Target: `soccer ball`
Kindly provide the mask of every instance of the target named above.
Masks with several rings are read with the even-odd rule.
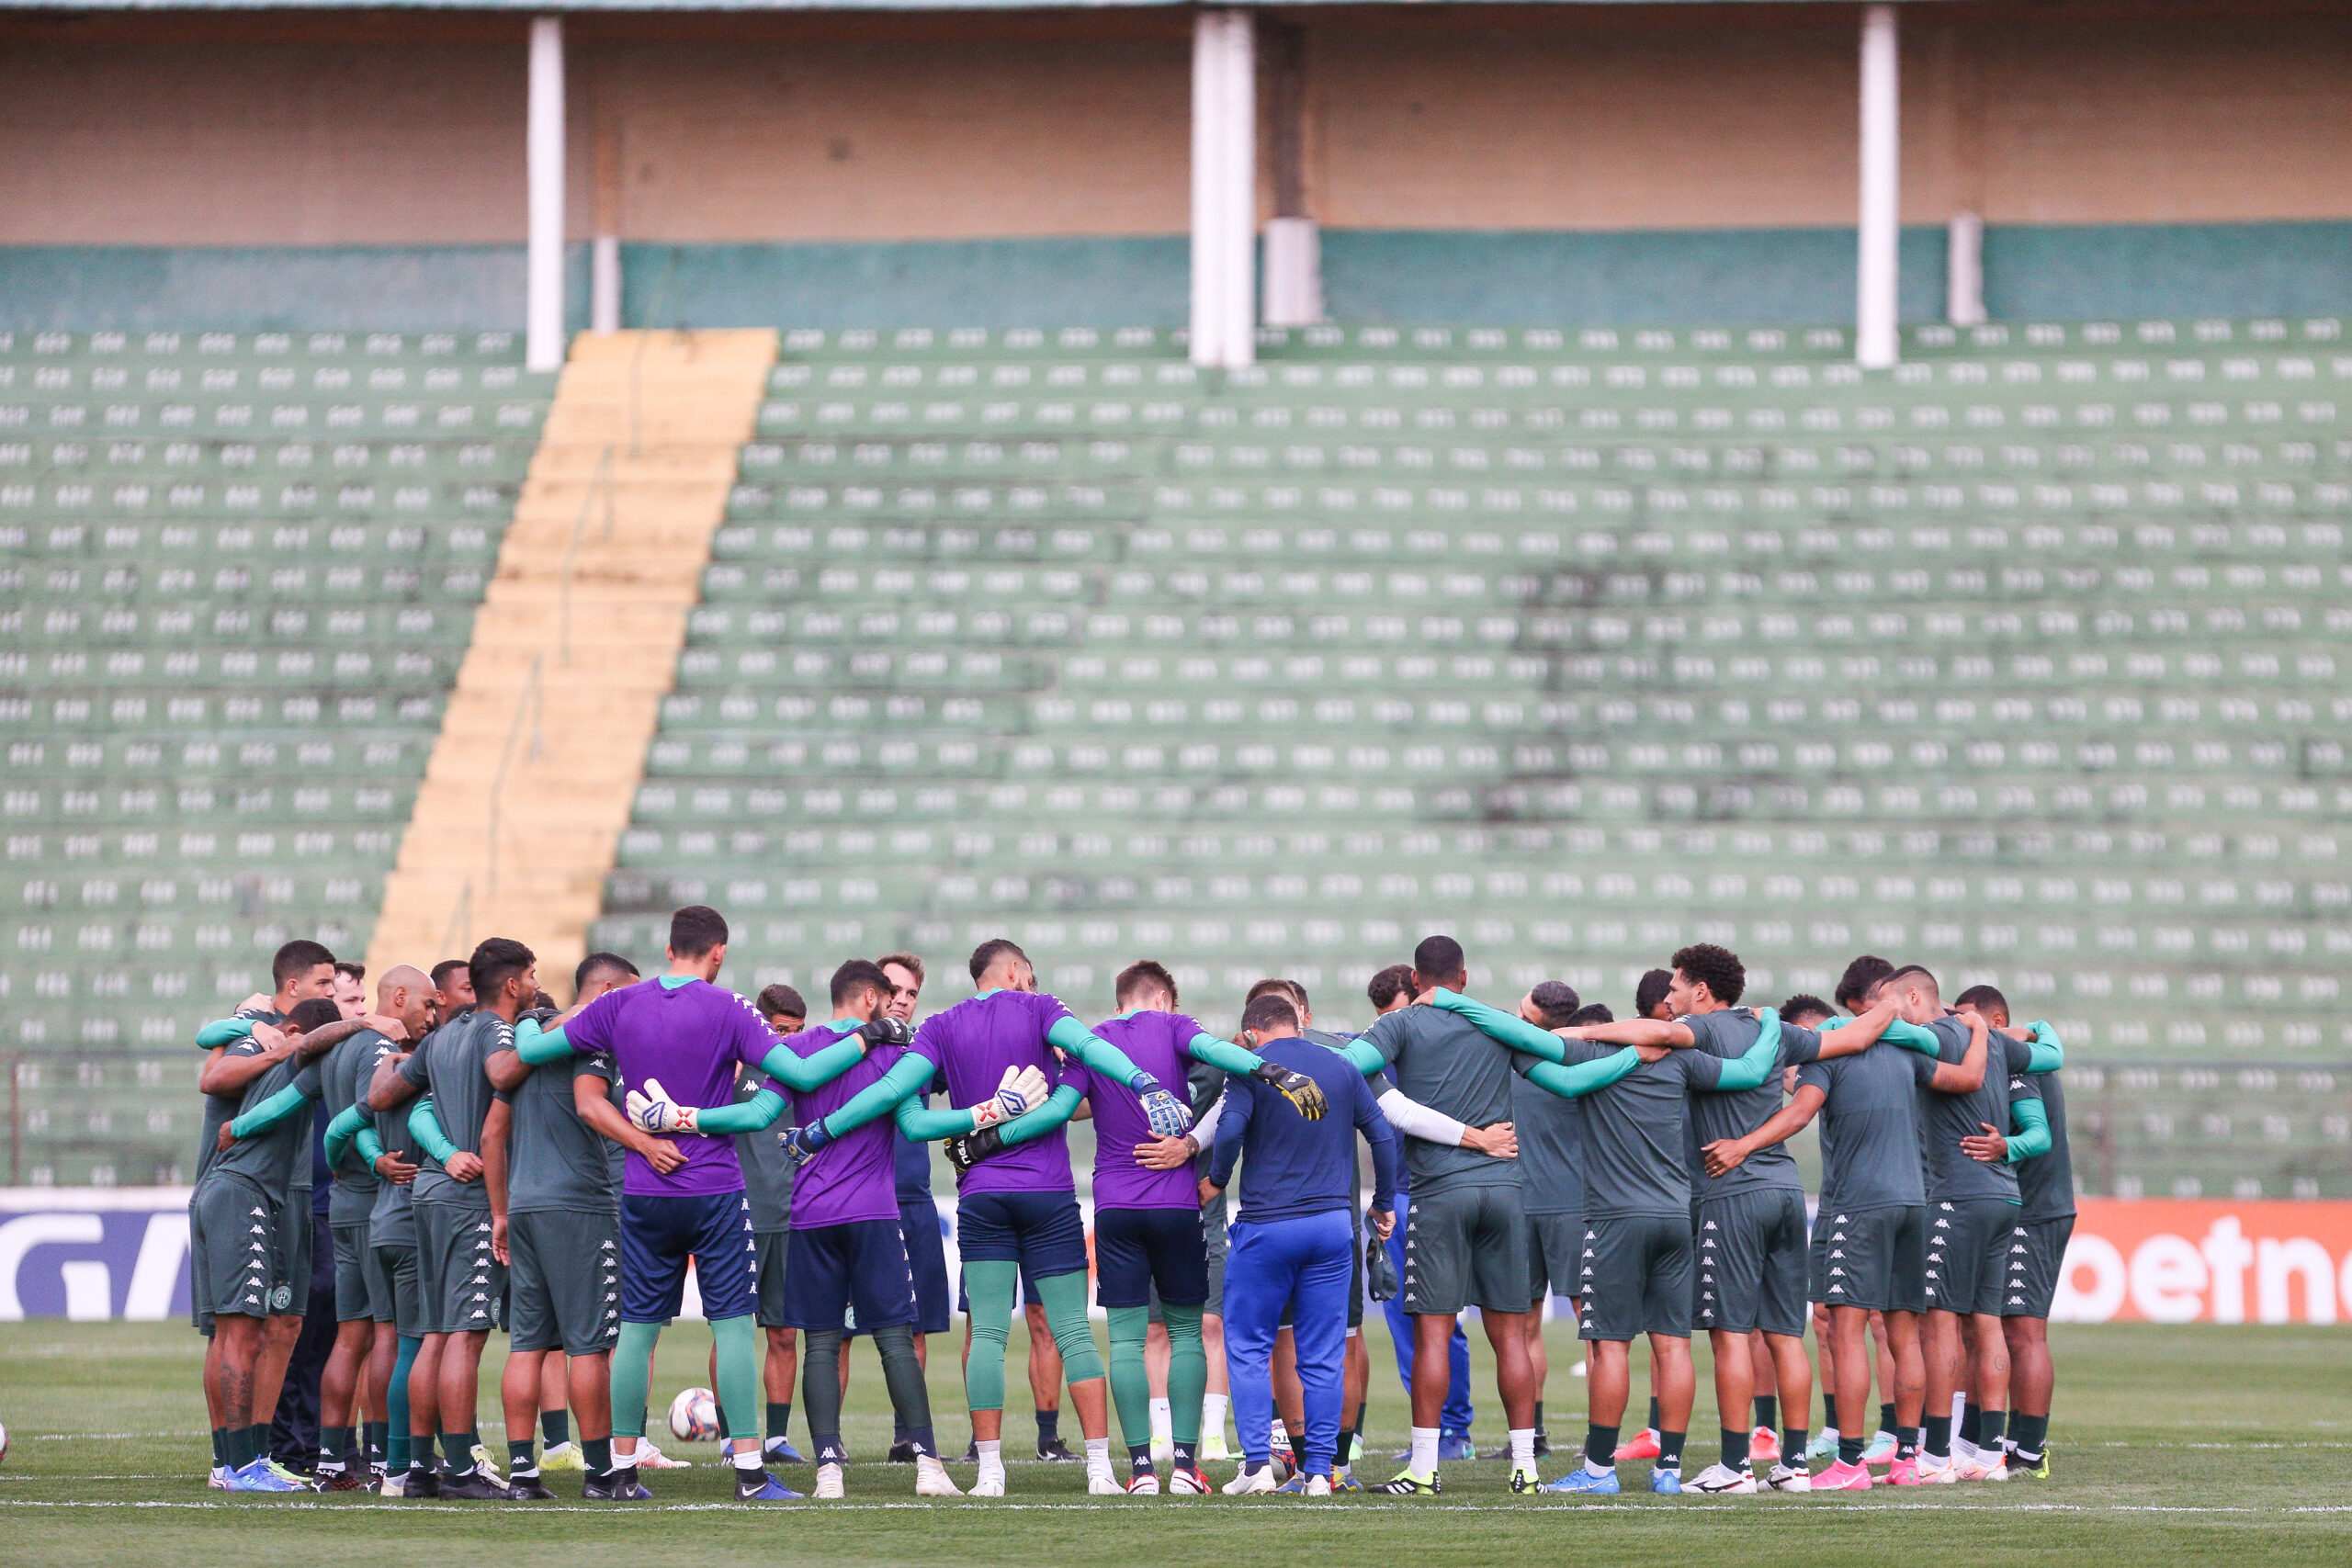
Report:
[[[715,1440],[718,1435],[718,1411],[712,1390],[701,1387],[691,1387],[679,1392],[669,1409],[669,1427],[674,1437],[680,1440],[694,1442]]]

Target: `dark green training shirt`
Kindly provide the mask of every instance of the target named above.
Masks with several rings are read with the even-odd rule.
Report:
[[[788,1231],[794,1169],[776,1135],[784,1124],[781,1119],[776,1126],[737,1135],[738,1154],[754,1232]],[[790,1091],[782,1085],[774,1085],[763,1075],[747,1069],[741,1075],[734,1100],[740,1104],[755,1098],[762,1089],[773,1087],[790,1102]]]
[[[399,1047],[384,1035],[369,1028],[347,1038],[331,1049],[322,1063],[323,1096],[318,1114],[330,1122],[365,1096],[375,1071],[381,1061],[398,1054]],[[329,1222],[336,1226],[369,1221],[379,1200],[379,1179],[353,1140],[334,1173],[334,1189],[330,1199]]]
[[[243,1100],[242,1094],[203,1095],[199,1151],[196,1170],[198,1180],[209,1168],[218,1154],[217,1143],[220,1127],[239,1113]],[[229,1016],[275,1025],[282,1023],[285,1016],[274,1009],[242,1010]],[[225,1055],[247,1056],[258,1054],[263,1048],[249,1036],[222,1047]],[[310,1178],[306,1169],[303,1179],[306,1186]],[[209,1058],[210,1047],[202,1048]]]
[[[2076,1211],[2062,1076],[2060,1071],[2038,1076],[2012,1074],[2011,1100],[2023,1098],[2028,1089],[2040,1091],[2052,1135],[2052,1150],[2016,1166],[2023,1221],[2033,1222],[2075,1216]],[[2018,1084],[2019,1078],[2030,1078],[2027,1085]]]
[[[1962,1138],[1982,1134],[1987,1124],[2003,1134],[2008,1134],[2012,1081],[2022,1081],[2019,1098],[2041,1098],[2024,1071],[2030,1059],[2030,1047],[1997,1030],[1990,1034],[1984,1076],[1979,1089],[1964,1094],[1946,1094],[1922,1084],[1919,1094],[1927,1190],[1930,1202],[1989,1198],[2019,1202],[2018,1170],[2012,1165],[1976,1161],[1961,1149]],[[1940,1062],[1957,1065],[1963,1060],[1971,1035],[1965,1019],[1949,1014],[1927,1026],[1938,1036]]]
[[[458,1151],[480,1155],[482,1128],[494,1095],[485,1069],[489,1056],[514,1044],[514,1028],[493,1013],[477,1010],[431,1033],[401,1069],[401,1077],[433,1100],[439,1125]],[[448,1177],[438,1159],[421,1154],[413,1194],[417,1202],[456,1201],[486,1206],[489,1199],[481,1180],[460,1183]]]
[[[1920,1163],[1919,1088],[1932,1077],[1936,1063],[1923,1055],[1882,1042],[1855,1055],[1810,1063],[1800,1069],[1799,1083],[1822,1089],[1826,1098],[1819,1114],[1824,1167],[1819,1209],[1824,1213],[1925,1204],[1927,1198]]]
[[[1816,1060],[1821,1038],[1815,1032],[1782,1027],[1780,1052],[1771,1075],[1756,1089],[1693,1094],[1689,1110],[1688,1158],[1694,1194],[1702,1201],[1763,1189],[1804,1190],[1794,1158],[1781,1144],[1758,1150],[1723,1179],[1706,1175],[1702,1149],[1710,1142],[1746,1136],[1779,1112],[1782,1104],[1782,1069]],[[1693,1032],[1696,1049],[1724,1060],[1736,1060],[1757,1043],[1761,1022],[1749,1010],[1727,1009],[1677,1020]]]
[[[1704,1052],[1678,1048],[1657,1062],[1642,1065],[1628,1076],[1575,1101],[1582,1109],[1586,1189],[1583,1213],[1587,1220],[1658,1214],[1689,1217],[1691,1197],[1686,1142],[1686,1104],[1691,1094],[1711,1089],[1720,1081],[1724,1059]],[[1569,1065],[1598,1061],[1616,1055],[1623,1047],[1566,1038],[1563,1042]]]
[[[1395,1069],[1397,1089],[1407,1098],[1475,1128],[1510,1120],[1513,1106],[1512,1053],[1462,1015],[1436,1007],[1412,1006],[1380,1017],[1360,1038],[1374,1046]],[[1407,1136],[1404,1141],[1410,1191],[1417,1198],[1459,1188],[1522,1185],[1518,1160],[1493,1159],[1473,1149]]]
[[[319,1060],[300,1065],[298,1056],[291,1055],[269,1066],[249,1084],[236,1114],[254,1110],[289,1084],[300,1089],[312,1101],[265,1129],[235,1143],[214,1159],[212,1170],[243,1176],[272,1195],[291,1202],[298,1190],[293,1176],[298,1168],[304,1178],[299,1190],[306,1193],[310,1186],[311,1129],[316,1101],[323,1091]]]
[[[575,1078],[585,1076],[603,1083],[607,1100],[614,1098],[613,1071],[609,1054],[575,1055],[533,1067],[517,1089],[495,1092],[496,1100],[510,1106],[507,1213],[554,1211],[606,1213],[618,1204],[618,1177],[609,1157],[610,1142],[581,1118],[575,1101]]]

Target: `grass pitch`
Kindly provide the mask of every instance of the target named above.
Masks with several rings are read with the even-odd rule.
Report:
[[[206,1489],[199,1339],[176,1325],[0,1324],[0,1412],[12,1443],[0,1477],[0,1561],[61,1568],[84,1562],[496,1563],[599,1551],[695,1563],[1023,1563],[1025,1568],[1098,1568],[1162,1557],[1219,1564],[1314,1553],[1321,1562],[1477,1565],[1684,1562],[1747,1568],[1911,1562],[2345,1563],[2352,1561],[2352,1328],[2112,1325],[2053,1330],[2060,1376],[2052,1482],[1822,1496],[1651,1497],[1645,1465],[1625,1466],[1626,1495],[1595,1501],[1512,1498],[1501,1462],[1448,1465],[1439,1499],[1089,1499],[1080,1466],[1015,1463],[1003,1502],[915,1502],[908,1468],[855,1463],[847,1503],[735,1506],[711,1445],[666,1445],[696,1467],[647,1475],[658,1502],[619,1506],[563,1500],[532,1505],[412,1503],[367,1497],[230,1498]],[[1408,1425],[1384,1330],[1375,1325],[1367,1479],[1385,1478]],[[1573,1339],[1555,1326],[1547,1417],[1565,1469],[1584,1423]],[[861,1461],[880,1459],[888,1419],[871,1351],[859,1349],[846,1434]],[[654,1383],[657,1404],[704,1375],[708,1336],[695,1324],[665,1334]],[[967,1434],[952,1345],[938,1345],[931,1374],[942,1445],[958,1448]],[[1480,1437],[1501,1438],[1483,1348],[1476,1336]],[[1711,1459],[1713,1401],[1702,1372],[1691,1469]],[[484,1440],[500,1449],[493,1347],[482,1403]],[[1018,1407],[1007,1418],[1008,1451],[1026,1448],[1032,1424]],[[779,1472],[804,1487],[808,1470]]]

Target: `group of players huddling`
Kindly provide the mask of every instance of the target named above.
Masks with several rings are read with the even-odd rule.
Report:
[[[1744,1008],[1745,970],[1726,949],[1694,944],[1645,979],[1629,1020],[1547,981],[1506,1010],[1470,998],[1461,945],[1435,935],[1371,982],[1374,1023],[1358,1035],[1317,1030],[1304,987],[1277,978],[1251,987],[1231,1041],[1182,1014],[1169,970],[1143,960],[1117,976],[1117,1014],[1090,1029],[1046,993],[1018,945],[991,940],[969,957],[975,995],[916,1022],[924,966],[910,953],[841,964],[821,1021],[784,985],[750,1000],[718,986],[729,930],[716,910],[690,906],[673,916],[663,975],[592,953],[557,1011],[524,944],[495,937],[430,972],[396,964],[364,1007],[353,969],[309,941],[278,951],[271,994],[199,1032],[207,1118],[190,1235],[218,1488],[475,1499],[546,1499],[551,1472],[579,1472],[586,1498],[645,1499],[644,1471],[674,1466],[646,1437],[651,1353],[695,1268],[724,1445],[741,1501],[798,1498],[767,1467],[804,1461],[786,1438],[797,1356],[819,1499],[844,1495],[845,1335],[870,1338],[918,1496],[1002,1496],[1007,1328],[1025,1292],[1035,1373],[1049,1336],[1083,1432],[1090,1494],[1209,1494],[1229,1402],[1241,1452],[1225,1493],[1435,1495],[1441,1460],[1468,1458],[1460,1315],[1476,1305],[1493,1349],[1514,1493],[1616,1494],[1619,1461],[1649,1460],[1651,1492],[1816,1491],[2043,1476],[2052,1376],[2044,1329],[2075,1215],[2056,1039],[2045,1023],[2017,1030],[1989,986],[1944,1004],[1927,969],[1858,957],[1835,996]],[[306,1293],[313,1114],[324,1116],[338,1332],[322,1382],[322,1447],[314,1479],[273,1461],[266,1435]],[[938,1450],[925,1382],[926,1337],[950,1326],[929,1143],[943,1142],[956,1177],[973,1480],[959,1487]],[[1588,1351],[1589,1426],[1577,1467],[1544,1483],[1543,1307],[1551,1294],[1572,1301]],[[1357,1481],[1369,1363],[1360,1328],[1366,1298],[1386,1303],[1413,1413],[1404,1470],[1385,1483]],[[1721,1457],[1685,1482],[1695,1327],[1710,1336]],[[1089,1323],[1089,1251],[1066,1136],[1075,1116],[1094,1121],[1092,1286],[1110,1323],[1107,1367]],[[492,1329],[504,1329],[505,1474],[477,1435],[479,1364]],[[1818,1119],[1824,1181],[1813,1224],[1786,1139]],[[1649,1426],[1622,1446],[1634,1339],[1652,1347]],[[1821,1367],[1824,1431],[1812,1438],[1808,1303]],[[1129,1467],[1115,1473],[1108,1428],[1115,1404]]]

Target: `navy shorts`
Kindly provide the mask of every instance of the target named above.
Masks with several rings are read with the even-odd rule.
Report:
[[[803,1330],[840,1330],[846,1323],[866,1331],[895,1325],[912,1325],[918,1320],[913,1279],[899,1222],[894,1219],[873,1219],[791,1231],[789,1235],[785,1286],[786,1325]]]
[[[916,1328],[919,1333],[946,1333],[951,1326],[950,1298],[944,1244],[944,1230],[939,1212],[931,1198],[925,1197],[911,1202],[900,1201],[900,1226],[913,1279],[917,1307]]]
[[[1155,1288],[1160,1300],[1181,1306],[1202,1306],[1208,1298],[1207,1250],[1199,1208],[1096,1210],[1097,1303],[1107,1309],[1148,1306]]]
[[[1034,1279],[1046,1279],[1087,1270],[1088,1259],[1084,1230],[1074,1191],[1046,1193],[988,1193],[963,1197],[958,1205],[958,1240],[963,1261],[1016,1261]]]
[[[685,1267],[690,1257],[694,1262],[705,1317],[712,1322],[756,1314],[756,1246],[749,1206],[742,1190],[723,1193],[672,1196],[625,1193],[621,1199],[622,1322],[665,1325],[681,1311]]]

